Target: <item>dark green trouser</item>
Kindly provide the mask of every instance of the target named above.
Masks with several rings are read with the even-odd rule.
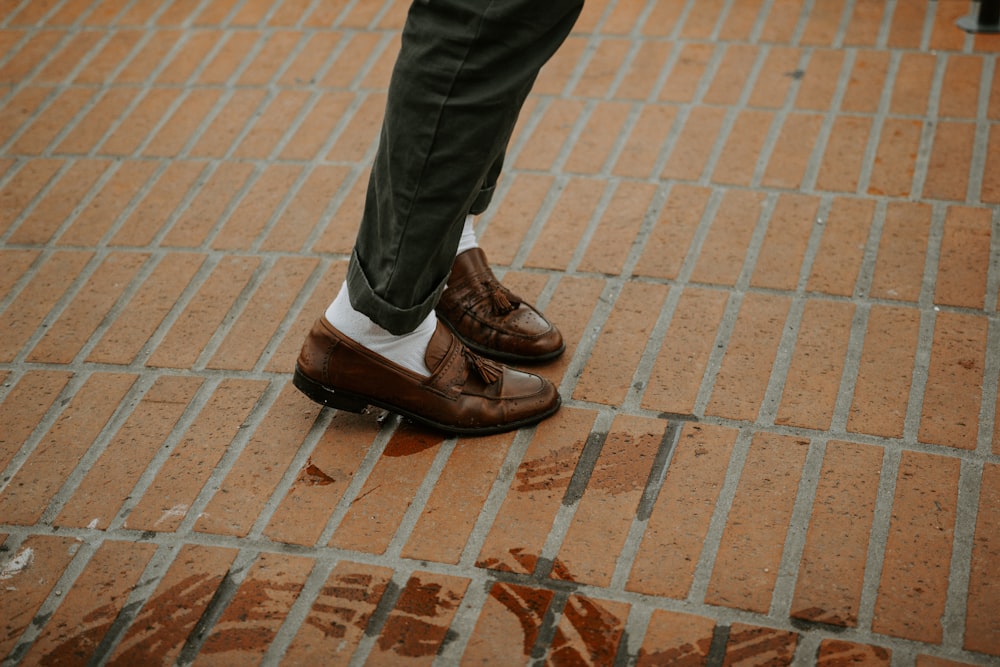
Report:
[[[369,185],[365,210],[346,279],[353,306],[396,335],[412,331],[433,309],[444,288],[454,258],[466,214],[482,212],[489,203],[518,114],[541,66],[550,58],[569,33],[582,8],[583,0],[414,0],[403,31],[401,50],[391,79],[383,127]]]

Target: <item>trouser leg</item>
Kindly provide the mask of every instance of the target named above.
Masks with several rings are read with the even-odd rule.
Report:
[[[516,119],[538,72],[568,35],[582,7],[582,0],[417,0],[412,6],[403,32],[401,49],[390,83],[386,112],[359,232],[346,279],[353,307],[396,335],[411,331],[431,313],[446,283],[466,214],[481,212],[489,201]]]

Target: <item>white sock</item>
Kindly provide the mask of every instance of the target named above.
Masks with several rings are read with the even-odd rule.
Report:
[[[369,317],[354,309],[350,302],[346,282],[341,288],[337,296],[327,309],[325,315],[327,320],[341,332],[357,343],[397,364],[424,376],[431,376],[431,371],[426,367],[425,354],[430,340],[436,329],[437,319],[433,310],[428,316],[413,332],[398,336],[393,334],[374,322]]]
[[[466,218],[456,255],[460,254],[465,251],[474,248],[479,247],[474,229],[475,216],[469,214]]]

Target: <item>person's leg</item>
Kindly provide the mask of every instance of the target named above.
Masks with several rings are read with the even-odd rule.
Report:
[[[485,207],[520,110],[539,70],[566,38],[582,7],[582,0],[419,0],[411,7],[391,83],[380,145],[373,168],[365,210],[348,273],[349,298],[354,307],[394,334],[412,331],[431,313],[445,286],[453,262],[466,215]]]
[[[526,0],[416,0],[404,29],[401,52],[391,81],[384,124],[359,233],[348,271],[347,297],[335,300],[330,318],[320,318],[307,338],[296,365],[295,384],[309,397],[328,406],[357,411],[372,403],[449,432],[478,434],[521,427],[553,414],[559,407],[559,394],[548,380],[488,362],[471,352],[435,319],[433,310],[445,287],[467,215],[487,205],[518,113],[541,66],[564,40],[582,7],[582,0],[554,0],[545,4]],[[410,339],[408,356],[423,345],[423,370],[372,350],[388,349],[400,342],[400,337]],[[337,327],[354,321],[361,336],[344,335]],[[346,303],[353,313],[334,321]],[[371,333],[377,344],[360,339]],[[414,336],[427,342],[412,343]]]

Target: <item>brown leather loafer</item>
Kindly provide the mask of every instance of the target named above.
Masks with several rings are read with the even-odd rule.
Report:
[[[319,318],[307,337],[297,361],[292,383],[307,396],[322,405],[360,413],[368,405],[375,405],[444,432],[465,435],[480,435],[516,429],[539,421],[555,413],[560,405],[560,396],[551,382],[539,376],[509,368],[482,358],[467,348],[439,323],[426,352],[425,361],[433,375],[424,377],[394,363],[347,338],[324,318]]]
[[[503,361],[519,363],[547,361],[559,356],[565,348],[561,334],[541,313],[512,293],[497,280],[488,264],[484,252],[479,248],[473,248],[462,253],[456,257],[448,282],[436,309],[439,319],[447,324],[464,344],[479,354]]]

